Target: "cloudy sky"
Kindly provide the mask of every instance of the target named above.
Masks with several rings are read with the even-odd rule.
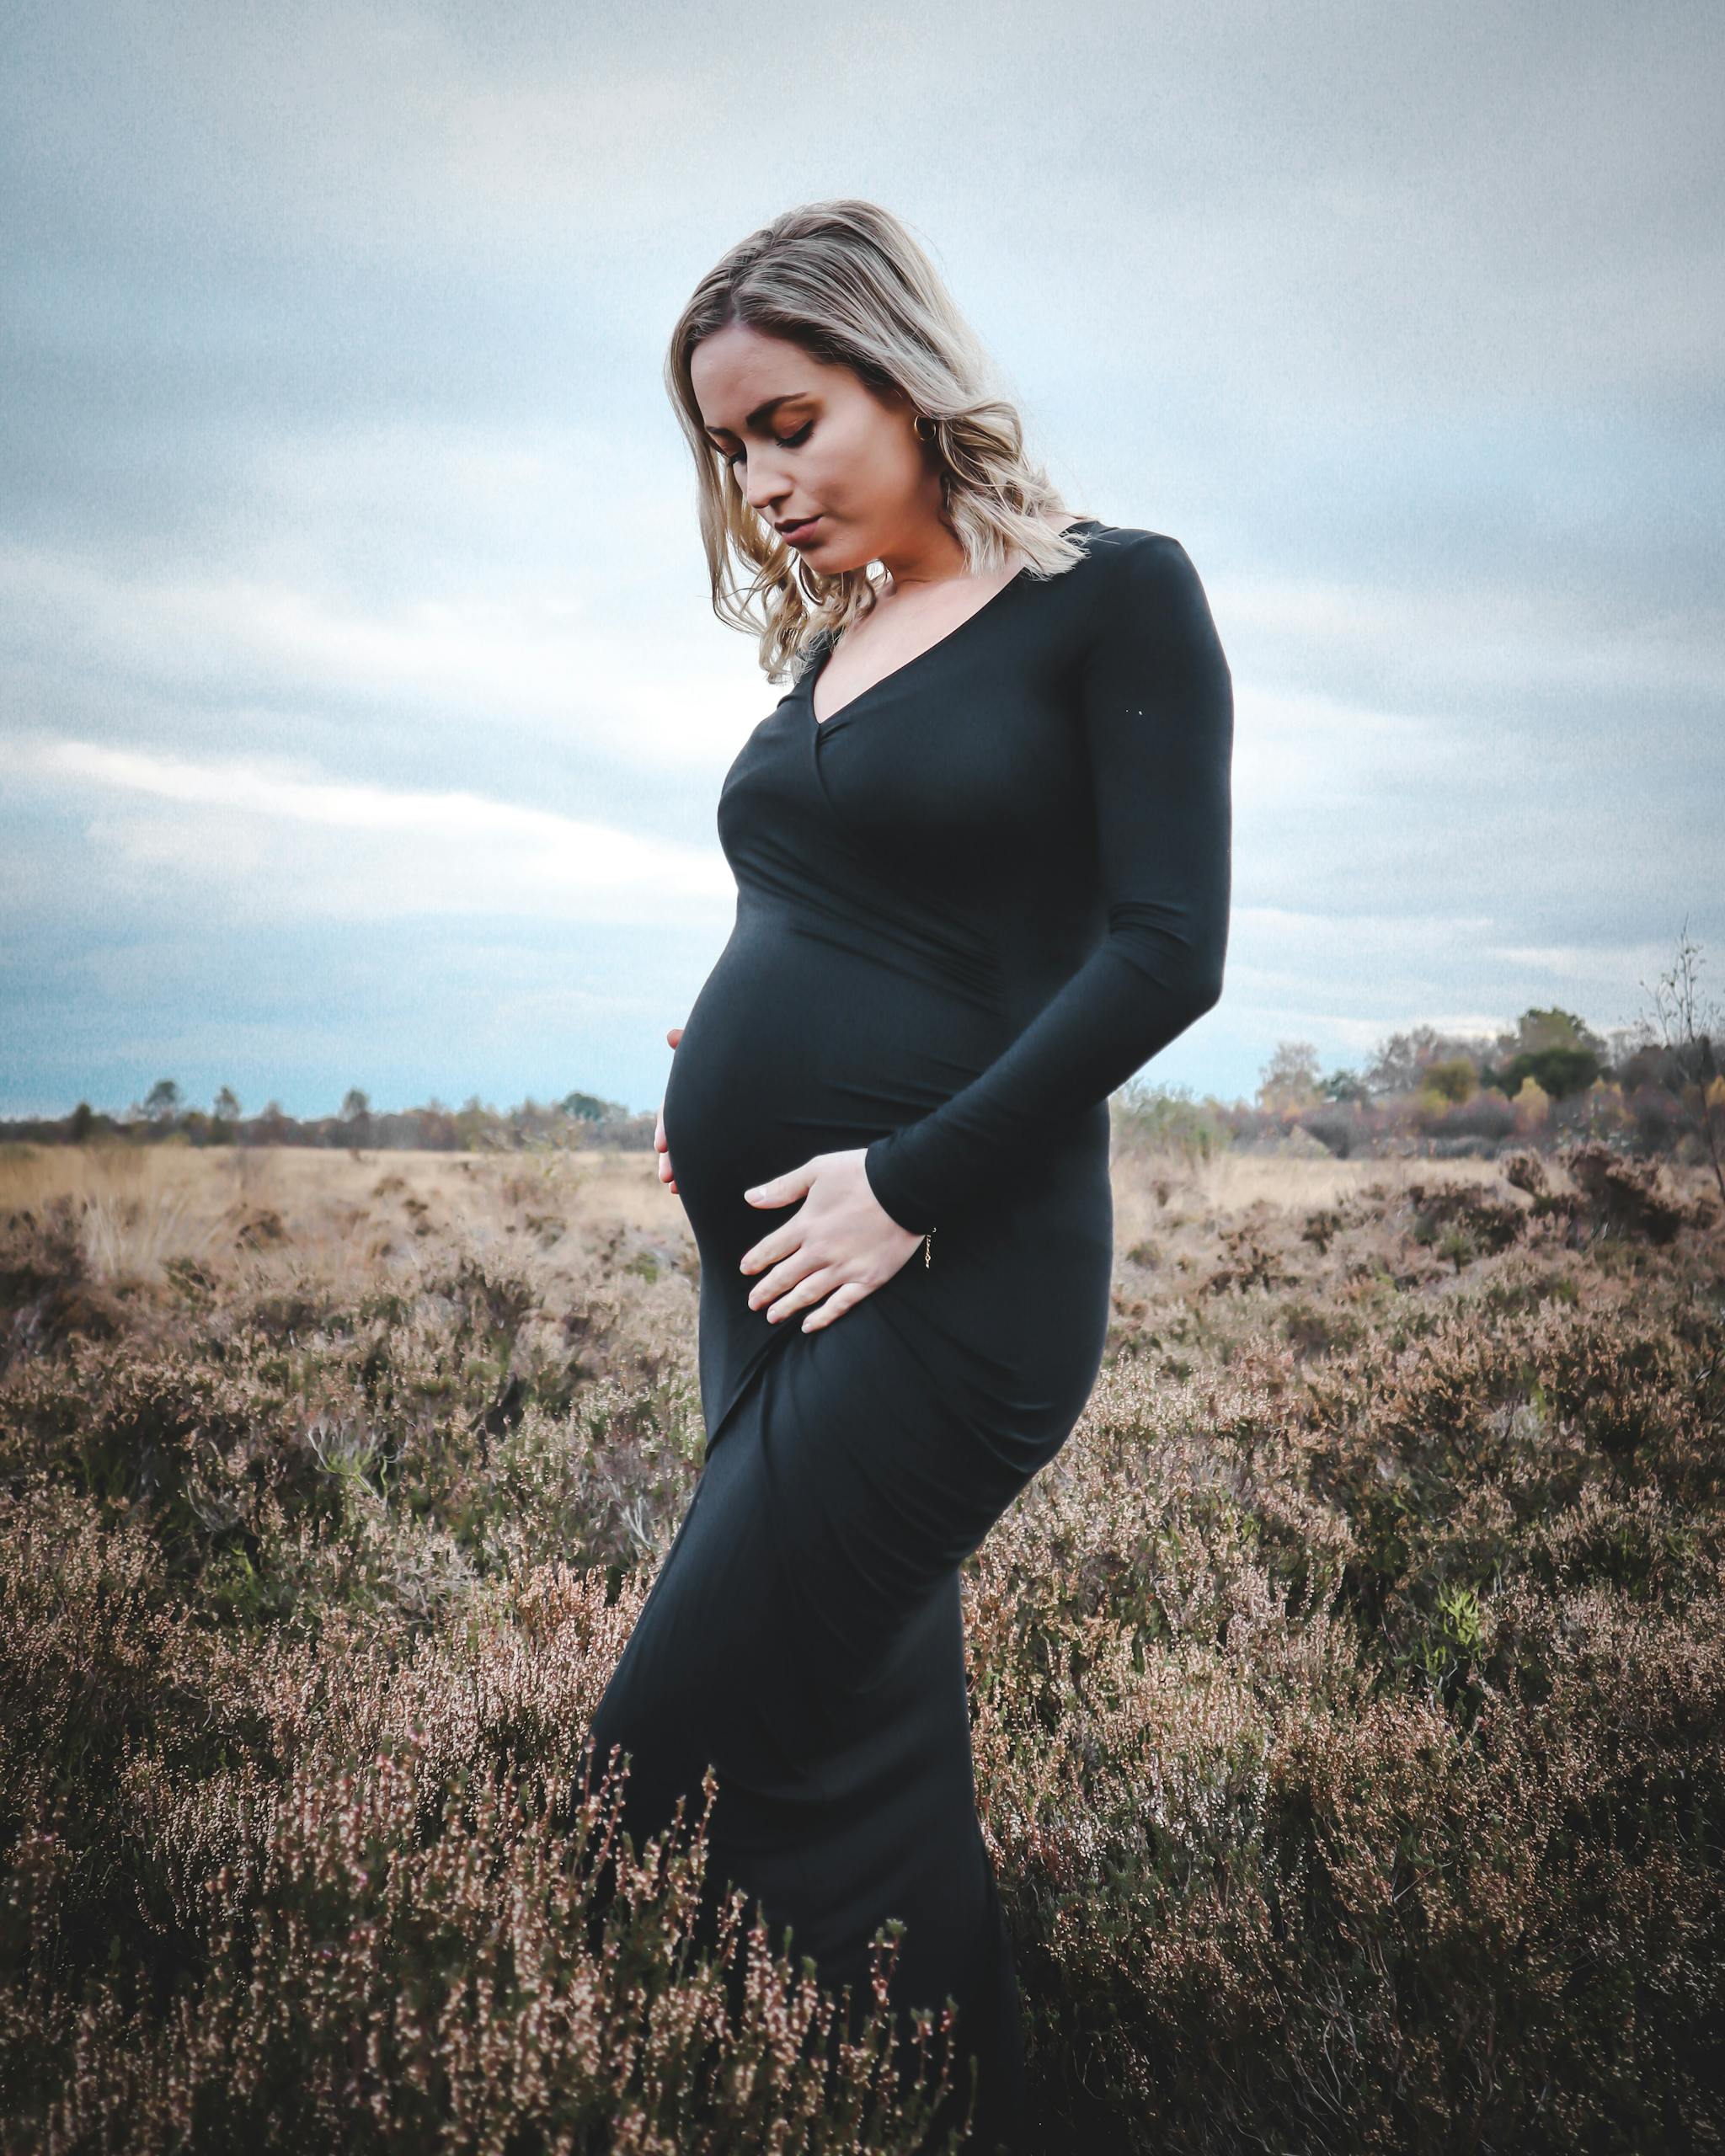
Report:
[[[1725,33],[1716,4],[1097,4],[589,9],[542,4],[121,5],[28,0],[8,10],[0,120],[5,304],[0,465],[0,1113],[126,1107],[158,1079],[318,1114],[359,1085],[380,1105],[592,1093],[655,1106],[678,1024],[729,932],[734,891],[713,830],[718,783],[749,730],[782,694],[707,606],[686,454],[660,386],[665,339],[692,284],[729,244],[796,201],[860,194],[912,223],[986,342],[1072,508],[1182,539],[1208,589],[1236,683],[1235,905],[1225,1000],[1145,1074],[1237,1097],[1282,1039],[1311,1040],[1327,1068],[1416,1023],[1482,1030],[1556,1001],[1606,1028],[1633,1020],[1686,920],[1725,990],[1721,504],[1725,502]]]

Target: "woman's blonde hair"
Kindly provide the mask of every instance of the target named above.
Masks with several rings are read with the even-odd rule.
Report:
[[[878,396],[896,387],[933,424],[929,446],[939,464],[945,517],[964,548],[971,574],[1003,566],[1015,550],[1035,574],[1060,574],[1083,556],[1082,547],[1050,530],[1048,514],[1068,513],[1042,467],[1026,455],[1020,414],[997,390],[987,358],[924,248],[895,216],[868,200],[841,198],[791,209],[731,248],[699,283],[675,326],[665,364],[666,386],[696,459],[700,521],[716,615],[734,627],[758,630],[762,669],[777,683],[822,631],[839,632],[875,602],[866,566],[825,577],[798,556],[745,500],[734,474],[706,432],[690,374],[693,352],[706,337],[734,323],[793,342],[824,363],[848,366]],[[733,575],[739,562],[754,572],[745,591]],[[748,603],[764,597],[764,619]]]

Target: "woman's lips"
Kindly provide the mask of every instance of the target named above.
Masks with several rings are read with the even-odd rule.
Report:
[[[818,515],[796,524],[782,527],[780,535],[788,544],[796,545],[805,543],[811,536],[820,520]]]

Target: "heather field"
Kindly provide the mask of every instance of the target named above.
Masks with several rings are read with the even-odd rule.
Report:
[[[717,1957],[690,1943],[704,1852],[698,1822],[662,1849],[619,1850],[578,1742],[700,1470],[694,1248],[649,1153],[422,1154],[116,1144],[8,1148],[0,1167],[0,2129],[8,2152],[880,2151],[916,2148],[929,2092],[894,2085],[871,2001],[852,2020],[740,1908]],[[978,1785],[1024,1984],[1035,2125],[1050,2152],[1648,2151],[1725,2148],[1725,1228],[1698,1169],[1639,1166],[1594,1143],[1477,1161],[1329,1161],[1165,1152],[1117,1129],[1118,1270],[1108,1361],[1081,1426],[966,1567]],[[624,1891],[596,1908],[595,1869],[615,1860]]]

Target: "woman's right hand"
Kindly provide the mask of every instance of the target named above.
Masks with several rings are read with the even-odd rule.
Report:
[[[665,1128],[662,1101],[658,1117],[654,1143],[660,1157],[658,1169],[659,1179],[676,1193],[677,1188],[670,1161]],[[682,1038],[683,1027],[676,1027],[668,1030],[666,1038],[674,1051]]]

